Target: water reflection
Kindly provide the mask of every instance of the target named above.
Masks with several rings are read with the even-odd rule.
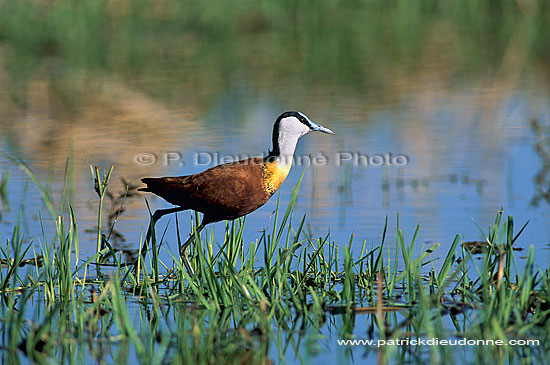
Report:
[[[542,164],[542,166],[535,177],[536,191],[532,200],[532,204],[536,206],[543,200],[550,205],[550,151],[548,146],[550,146],[550,137],[543,127],[537,119],[532,119],[531,124],[535,137],[534,148]]]
[[[379,242],[385,217],[389,216],[391,233],[399,212],[401,227],[410,234],[420,222],[422,241],[441,241],[443,251],[457,233],[463,233],[465,241],[482,239],[474,221],[483,227],[490,223],[501,207],[521,223],[531,219],[524,245],[534,244],[539,248],[550,240],[549,228],[543,223],[550,215],[549,205],[530,206],[531,199],[538,191],[532,179],[540,170],[539,161],[532,149],[533,141],[529,120],[533,116],[542,121],[549,119],[548,90],[528,73],[521,83],[495,86],[488,80],[463,79],[459,84],[448,84],[434,74],[419,73],[409,78],[400,78],[395,94],[390,97],[374,91],[337,93],[332,89],[310,91],[295,102],[292,94],[285,96],[286,84],[273,81],[265,85],[254,80],[239,79],[217,99],[217,103],[208,107],[193,102],[174,103],[170,98],[156,98],[141,91],[134,83],[107,76],[99,78],[76,78],[68,83],[80,96],[75,104],[65,97],[69,91],[47,77],[42,77],[28,83],[26,105],[23,109],[3,97],[3,111],[13,123],[3,125],[2,149],[29,162],[44,181],[50,179],[52,192],[62,192],[66,157],[72,155],[75,209],[81,227],[92,230],[96,224],[96,203],[88,165],[116,166],[110,193],[125,191],[120,179],[137,186],[141,177],[192,174],[211,166],[196,164],[197,153],[227,155],[262,155],[270,146],[273,119],[284,109],[299,109],[336,131],[334,138],[317,140],[304,137],[295,153],[301,156],[322,154],[331,158],[327,164],[307,166],[296,212],[308,215],[309,229],[316,235],[325,235],[330,229],[332,240],[348,243],[353,232],[358,242],[366,240],[374,245]],[[114,233],[124,248],[138,247],[140,237],[148,223],[148,213],[141,194],[124,201],[124,214],[119,215]],[[335,158],[340,152],[370,156],[391,154],[407,156],[407,164],[368,165],[347,159],[338,162]],[[277,200],[273,200],[247,218],[246,240],[255,240],[261,230],[268,225]],[[283,207],[304,167],[295,166],[280,192]],[[140,163],[135,157],[146,152],[161,156],[172,153],[180,157],[175,162],[160,158],[152,164]],[[25,178],[13,170],[6,189],[21,196]],[[154,209],[167,206],[162,200],[147,196]],[[176,242],[172,219],[166,237],[168,242]],[[189,227],[189,213],[182,213],[183,231]],[[93,253],[93,232],[88,238],[87,253]],[[213,230],[216,242],[222,241],[219,227]],[[41,199],[31,190],[28,197],[31,201]],[[28,228],[39,233],[37,220]],[[11,170],[7,162],[2,160],[2,171]],[[158,82],[143,77],[138,84]],[[3,214],[16,220],[17,211]],[[541,174],[539,186],[544,189],[545,183]],[[193,92],[187,89],[182,101]]]
[[[163,200],[134,192],[140,177],[191,174],[208,168],[193,161],[199,152],[223,155],[261,155],[270,147],[272,122],[283,110],[299,110],[335,131],[333,138],[302,138],[297,151],[300,156],[357,153],[370,156],[390,154],[408,156],[407,164],[370,166],[349,162],[294,167],[278,195],[246,219],[244,242],[255,241],[272,222],[278,197],[284,208],[302,171],[306,168],[294,219],[307,215],[307,231],[316,236],[326,236],[343,246],[353,237],[352,254],[358,257],[364,241],[366,249],[379,245],[386,216],[389,222],[387,248],[393,250],[397,220],[407,243],[418,223],[421,227],[417,243],[441,243],[433,258],[444,256],[455,234],[482,251],[483,235],[479,232],[492,222],[498,211],[513,215],[518,228],[531,221],[514,247],[535,246],[537,264],[547,267],[550,237],[550,191],[548,126],[550,119],[548,1],[488,2],[433,2],[429,1],[365,2],[266,2],[240,1],[237,8],[233,2],[123,1],[39,1],[0,0],[0,151],[26,160],[60,207],[65,185],[77,218],[81,256],[86,259],[95,253],[98,204],[88,166],[115,167],[104,209],[103,238],[134,257],[150,220],[144,198],[148,198],[152,210],[168,206]],[[337,346],[336,338],[377,338],[376,316],[346,311],[333,315],[312,312],[305,316],[275,312],[277,320],[266,324],[264,308],[233,308],[231,312],[198,310],[171,302],[158,308],[139,300],[126,302],[152,354],[179,348],[185,354],[172,354],[174,359],[203,359],[204,344],[194,340],[195,329],[205,332],[216,357],[242,362],[268,363],[270,359],[285,359],[290,363],[312,356],[324,359],[382,361],[392,358],[410,362],[427,361],[427,350],[403,346],[396,350]],[[0,155],[0,237],[5,243],[19,221],[27,242],[43,246],[54,236],[55,224],[49,220],[40,193],[20,170]],[[140,360],[128,339],[87,344],[96,361],[113,361],[115,356]],[[385,313],[386,336],[415,333],[415,307],[395,313]],[[441,320],[461,334],[467,332],[466,306],[441,302],[444,311],[426,322],[430,325]],[[160,258],[169,265],[171,258],[165,250],[178,251],[174,216],[157,225],[157,232],[166,232]],[[116,324],[113,312],[93,313],[86,327],[94,339]],[[494,356],[499,363],[510,352],[486,352],[484,348],[456,351],[443,346],[439,355],[453,359],[447,351],[464,358]],[[205,232],[215,247],[223,242],[223,222]],[[145,153],[181,158],[144,163],[135,158]],[[189,232],[192,213],[178,214],[182,238]],[[59,343],[63,354],[70,354],[78,344],[72,341]],[[100,329],[97,315],[103,318],[107,330]]]

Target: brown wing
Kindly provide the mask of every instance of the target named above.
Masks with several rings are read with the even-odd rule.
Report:
[[[149,186],[140,190],[153,192],[173,204],[204,213],[207,220],[215,221],[238,218],[255,210],[264,204],[271,197],[265,191],[262,184],[261,158],[255,158],[217,166],[200,173],[193,175],[176,177],[148,178],[141,180]]]

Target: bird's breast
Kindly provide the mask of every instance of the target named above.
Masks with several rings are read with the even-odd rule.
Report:
[[[291,166],[290,164],[286,165],[280,164],[277,160],[272,162],[264,162],[261,167],[262,171],[262,185],[265,191],[269,196],[273,195],[276,191],[282,184],[288,175],[290,170]]]

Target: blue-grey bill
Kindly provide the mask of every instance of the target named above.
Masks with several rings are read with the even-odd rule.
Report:
[[[315,131],[319,131],[325,133],[333,135],[334,133],[331,129],[324,127],[323,126],[312,123],[311,129]]]

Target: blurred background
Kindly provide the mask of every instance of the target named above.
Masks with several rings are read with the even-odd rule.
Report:
[[[93,255],[98,204],[89,170],[90,163],[105,170],[115,165],[106,212],[115,212],[123,201],[125,210],[116,225],[120,246],[136,250],[149,216],[143,197],[149,200],[152,209],[170,207],[166,202],[149,195],[135,195],[124,199],[124,182],[139,185],[139,177],[193,174],[211,166],[194,164],[197,152],[257,156],[270,149],[272,122],[284,110],[300,110],[317,122],[334,130],[335,136],[311,134],[301,139],[297,152],[301,156],[347,152],[368,155],[407,155],[407,165],[368,166],[348,161],[306,168],[295,215],[307,214],[308,229],[315,237],[329,234],[338,243],[347,244],[353,232],[357,251],[364,240],[375,246],[381,239],[386,216],[392,233],[398,219],[408,238],[419,223],[421,242],[442,242],[442,255],[458,232],[466,241],[483,239],[478,226],[485,230],[501,208],[521,224],[531,221],[517,246],[536,245],[539,262],[548,262],[550,237],[550,2],[543,0],[354,0],[277,1],[259,0],[217,1],[133,0],[0,0],[0,151],[26,161],[53,196],[62,196],[66,170],[75,187],[71,192],[81,231],[81,252]],[[24,220],[29,240],[40,237],[40,195],[25,175],[4,157],[0,158],[1,204],[0,236],[6,236],[14,222]],[[270,223],[278,196],[247,218],[245,240],[255,240]],[[295,166],[279,194],[284,207],[305,166]],[[167,231],[168,249],[177,252],[173,217]],[[188,232],[190,212],[178,215],[182,232]],[[135,157],[150,152],[157,161],[142,164]],[[182,156],[176,163],[165,164],[166,152]],[[214,227],[216,241],[221,245],[223,230],[220,223]]]

